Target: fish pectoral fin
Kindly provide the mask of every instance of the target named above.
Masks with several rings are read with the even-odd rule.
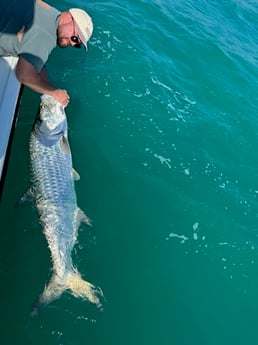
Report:
[[[34,196],[32,187],[27,190],[16,204],[16,207],[30,203],[33,203],[34,199]]]
[[[69,143],[66,137],[64,136],[62,136],[60,140],[60,147],[63,153],[67,154],[71,154],[71,151]]]
[[[72,175],[73,179],[77,181],[80,180],[80,176],[78,172],[73,168],[72,169]]]

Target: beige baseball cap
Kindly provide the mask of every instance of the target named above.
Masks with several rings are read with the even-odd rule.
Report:
[[[73,9],[69,9],[69,11],[73,18],[75,25],[76,31],[81,41],[87,50],[87,43],[91,36],[93,31],[93,25],[91,17],[83,10],[76,8],[71,8]]]

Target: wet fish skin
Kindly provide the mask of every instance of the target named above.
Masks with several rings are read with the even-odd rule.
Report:
[[[63,106],[55,101],[51,96],[43,95],[41,98],[41,107],[38,121],[35,123],[30,140],[31,174],[31,179],[32,185],[30,192],[36,205],[51,254],[53,266],[53,275],[34,307],[32,314],[35,315],[39,306],[43,304],[47,304],[60,296],[65,290],[69,290],[76,297],[80,297],[86,299],[100,307],[102,306],[97,294],[102,294],[101,290],[96,288],[90,283],[82,279],[81,275],[73,265],[71,254],[78,235],[78,229],[81,222],[91,225],[90,219],[87,216],[78,206],[74,185],[74,179],[78,179],[79,175],[74,170],[72,164],[72,157],[67,134],[67,120]]]

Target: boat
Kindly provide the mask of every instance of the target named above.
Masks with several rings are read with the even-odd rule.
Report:
[[[17,57],[7,56],[9,57],[0,57],[0,198],[1,200],[6,175],[13,136],[18,114],[19,107],[23,88],[17,79],[15,73],[15,69],[18,59]]]

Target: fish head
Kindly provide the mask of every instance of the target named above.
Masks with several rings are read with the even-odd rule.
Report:
[[[46,95],[45,94],[41,96],[40,112],[39,116],[46,129],[46,131],[52,131],[56,128],[65,120],[66,120],[66,114],[65,116],[64,106],[53,98],[52,96]]]
[[[53,144],[63,136],[67,136],[67,123],[66,116],[63,105],[57,101],[51,96],[43,94],[41,98],[39,117],[39,121],[36,126],[38,135],[43,143],[48,146]]]

